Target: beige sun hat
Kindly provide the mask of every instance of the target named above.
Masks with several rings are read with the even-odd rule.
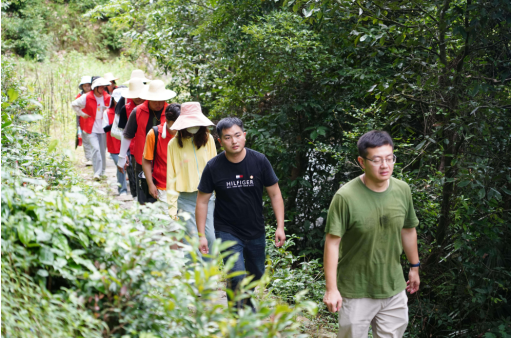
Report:
[[[123,92],[122,96],[129,99],[134,99],[139,98],[141,97],[141,93],[144,91],[144,87],[146,87],[146,85],[144,85],[143,79],[139,78],[135,78],[131,80],[130,80],[128,85],[128,89]]]
[[[119,78],[114,76],[113,73],[109,72],[110,73],[107,73],[102,77],[108,81],[115,81],[119,79]]]
[[[176,96],[176,94],[174,91],[165,89],[165,85],[163,81],[159,80],[153,80],[145,87],[140,96],[143,100],[158,101],[165,101],[170,99]]]
[[[146,78],[144,73],[142,70],[139,69],[133,70],[130,77],[130,80],[122,84],[128,84],[132,79],[136,78],[140,78],[145,82],[147,83],[151,81],[151,80]]]
[[[96,87],[103,86],[109,86],[111,85],[110,81],[108,81],[105,79],[101,77],[100,77],[96,79],[92,82],[91,88],[93,91]]]
[[[187,102],[182,104],[181,105],[181,111],[179,116],[173,124],[170,129],[173,130],[180,130],[193,127],[208,126],[215,126],[202,112],[200,102]]]

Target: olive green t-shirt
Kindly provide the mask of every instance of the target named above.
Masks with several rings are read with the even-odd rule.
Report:
[[[403,250],[401,238],[401,228],[412,228],[417,226],[419,222],[414,211],[411,192],[407,183],[391,177],[387,190],[383,192],[375,192],[366,187],[358,176],[340,188],[336,193],[331,203],[328,214],[325,232],[337,236],[341,237],[339,252],[337,283],[341,296],[349,298],[366,298],[381,299],[393,296],[407,288],[400,262],[400,256]]]

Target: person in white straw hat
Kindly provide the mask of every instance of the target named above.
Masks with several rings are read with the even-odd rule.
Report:
[[[128,84],[131,80],[135,78],[139,78],[143,80],[143,82],[147,83],[151,81],[151,80],[146,78],[144,73],[142,70],[139,69],[133,70],[130,77],[130,80],[129,80],[122,84]]]
[[[110,103],[107,110],[104,111],[103,120],[103,128],[106,134],[107,149],[110,154],[110,156],[116,165],[118,161],[118,156],[120,149],[121,141],[112,136],[111,133],[112,124],[113,124],[115,116],[115,107],[122,94],[124,90],[126,90],[125,86],[122,86],[116,89],[115,89],[111,96]],[[117,171],[117,175],[118,191],[119,195],[127,195],[127,191],[126,174]]]
[[[120,79],[119,78],[114,76],[113,73],[109,72],[110,73],[107,73],[102,77],[106,80],[110,82],[110,84],[107,88],[109,94],[112,94],[115,89],[117,88],[116,84],[116,80]]]
[[[202,114],[201,107],[198,102],[186,102],[181,105],[181,112],[179,117],[172,125],[171,130],[178,130],[177,136],[169,142],[167,153],[167,201],[169,205],[169,213],[175,220],[179,209],[188,213],[192,216],[186,221],[186,234],[191,238],[198,238],[197,226],[195,220],[195,210],[199,183],[203,171],[208,161],[217,155],[214,139],[207,127],[215,125],[207,117]],[[213,245],[215,238],[213,221],[214,203],[214,197],[210,198],[206,222],[205,235],[209,245]]]
[[[101,77],[94,80],[91,87],[92,91],[85,95],[84,94],[70,104],[77,115],[84,118],[82,127],[84,136],[89,138],[92,151],[92,158],[94,173],[93,179],[98,180],[104,175],[106,166],[106,136],[102,126],[103,112],[110,103],[110,96],[105,89],[110,83],[110,82]]]
[[[116,107],[115,113],[119,116],[118,128],[123,130],[126,126],[129,117],[134,109],[146,100],[139,98],[145,86],[143,78],[135,77],[128,82],[128,90],[124,91]],[[130,185],[130,192],[133,198],[137,197],[137,180],[135,172],[134,147],[135,143],[132,141],[129,147],[129,151],[124,155],[128,160],[127,172]]]
[[[87,137],[82,134],[82,129],[81,125],[83,120],[78,114],[77,117],[77,136],[76,134],[77,142],[76,141],[78,147],[79,140],[80,134],[83,142],[83,146],[85,157],[85,166],[92,166],[92,150],[90,145],[90,141]],[[81,96],[88,93],[91,89],[92,77],[90,76],[82,76],[78,88],[79,86],[80,91],[75,98],[75,100]]]
[[[152,128],[165,122],[165,110],[167,106],[166,101],[176,96],[175,92],[165,89],[165,84],[160,80],[153,80],[142,91],[139,95],[143,99],[147,101],[136,107],[130,115],[123,133],[123,138],[121,141],[121,147],[118,164],[118,169],[123,173],[126,160],[126,154],[132,140],[134,141],[133,151],[131,155],[134,155],[135,163],[131,164],[135,166],[135,173],[137,176],[141,173],[143,173],[142,166],[143,153],[147,134]],[[141,192],[137,177],[137,195],[140,202],[145,202],[144,196],[138,196]]]

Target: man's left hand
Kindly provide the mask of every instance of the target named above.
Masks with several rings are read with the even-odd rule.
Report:
[[[406,291],[412,294],[418,291],[419,290],[420,280],[418,268],[410,268],[409,275],[409,279],[407,283]]]
[[[283,228],[277,228],[276,232],[275,233],[275,244],[277,247],[281,247],[284,245],[286,238],[285,233]]]

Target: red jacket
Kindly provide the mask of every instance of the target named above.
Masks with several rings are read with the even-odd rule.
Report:
[[[162,190],[166,189],[167,163],[167,154],[168,144],[173,137],[168,131],[166,139],[162,139],[163,125],[160,124],[158,127],[158,135],[154,136],[159,138],[158,139],[156,152],[156,156],[153,160],[153,178],[155,181],[155,185]]]
[[[109,153],[112,154],[119,154],[120,151],[121,141],[111,136],[111,132],[110,131],[106,133],[107,147]],[[112,124],[114,120],[115,116],[115,108],[108,108],[107,113],[109,121],[109,124]]]
[[[86,114],[90,116],[89,118],[85,118],[81,121],[80,125],[82,130],[88,134],[92,133],[92,129],[96,118],[97,102],[93,91],[86,94],[86,106],[82,111]],[[104,90],[103,95],[104,103],[108,108],[110,101],[110,96]]]
[[[148,103],[149,105],[149,101],[145,101],[142,105],[137,106],[136,115],[137,124],[138,128],[134,138],[135,144],[134,148],[134,153],[132,153],[135,157],[137,163],[141,165],[142,164],[143,152],[145,146],[146,134],[146,129],[150,113]],[[165,110],[168,105],[169,104],[165,103],[160,117],[160,124],[163,124],[165,120]]]

